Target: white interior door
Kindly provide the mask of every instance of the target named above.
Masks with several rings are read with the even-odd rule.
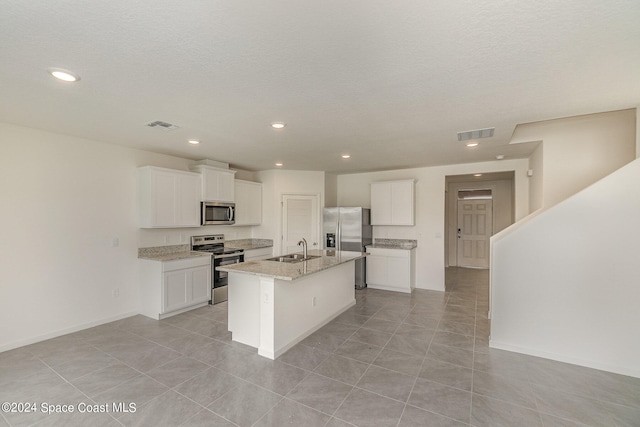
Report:
[[[489,268],[489,242],[492,231],[492,200],[458,200],[458,227],[457,250],[457,264],[462,267]]]
[[[283,225],[282,242],[283,254],[303,251],[301,246],[296,245],[304,237],[308,243],[308,249],[318,249],[319,235],[319,216],[318,209],[319,201],[318,195],[289,195],[285,194],[282,201],[283,211]]]

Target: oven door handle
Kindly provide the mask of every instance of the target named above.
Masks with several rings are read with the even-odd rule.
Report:
[[[236,253],[221,255],[216,255],[215,254],[214,259],[221,259],[234,257],[238,257],[242,255],[244,253],[242,252],[238,252]]]

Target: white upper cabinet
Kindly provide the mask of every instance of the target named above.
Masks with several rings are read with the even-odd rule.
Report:
[[[402,180],[398,181],[388,181],[371,183],[371,225],[406,225],[413,226],[415,223],[414,217],[415,207],[415,180]]]
[[[177,170],[146,166],[138,169],[139,224],[141,228],[149,228],[162,227],[166,228],[181,227],[196,227],[200,225],[200,198],[201,178],[199,174]]]
[[[262,184],[254,182],[239,180],[235,180],[235,225],[260,225],[262,217]]]
[[[205,165],[197,165],[191,168],[192,171],[200,173],[202,177],[202,182],[201,201],[210,201],[235,202],[234,189],[234,183],[235,171],[227,169],[223,169]]]

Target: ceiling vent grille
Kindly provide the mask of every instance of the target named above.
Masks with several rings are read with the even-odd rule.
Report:
[[[165,131],[169,131],[174,130],[179,128],[179,126],[169,123],[161,121],[154,121],[146,124],[148,127],[160,129]]]
[[[487,128],[485,129],[473,130],[469,131],[459,132],[457,133],[458,141],[465,141],[473,139],[477,139],[493,137],[495,128]]]

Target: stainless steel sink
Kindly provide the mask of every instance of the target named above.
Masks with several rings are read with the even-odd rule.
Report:
[[[308,255],[305,259],[303,254],[286,254],[288,255],[283,255],[271,258],[266,259],[267,261],[271,261],[289,263],[293,263],[310,260],[311,259],[318,258],[319,256]]]

